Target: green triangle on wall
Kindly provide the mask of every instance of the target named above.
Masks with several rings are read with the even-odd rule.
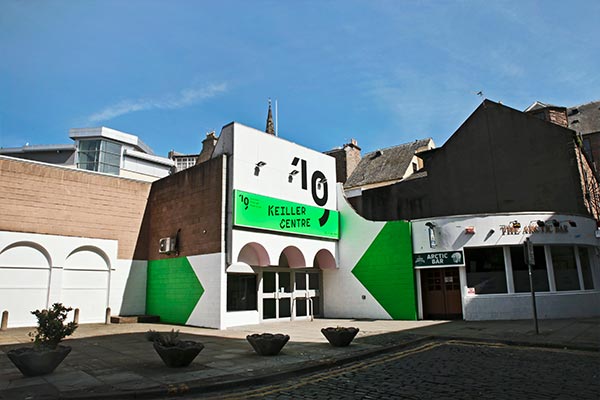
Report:
[[[181,324],[186,323],[199,300],[204,292],[203,288],[186,256],[172,259],[154,260],[148,262],[146,308],[146,313],[150,315],[159,315],[162,322]]]
[[[416,320],[416,311],[415,288],[412,258],[412,249],[410,223],[405,221],[391,221],[386,224],[352,270],[353,274],[388,313],[394,319]]]

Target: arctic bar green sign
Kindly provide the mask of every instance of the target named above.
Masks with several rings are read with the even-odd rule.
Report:
[[[413,258],[414,266],[418,268],[419,267],[448,266],[446,265],[464,265],[464,257],[462,251],[451,251],[449,252],[439,252],[431,253],[413,254]]]
[[[339,212],[312,206],[240,191],[234,189],[234,225],[244,227],[258,228],[273,231],[291,233],[335,239],[339,239]]]

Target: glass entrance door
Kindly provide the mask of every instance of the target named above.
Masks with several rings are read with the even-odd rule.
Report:
[[[294,271],[287,269],[283,271],[262,271],[262,320],[276,320],[307,319],[312,317],[321,315],[320,288],[320,271]]]
[[[290,319],[292,308],[292,285],[290,272],[281,272],[263,271],[262,278],[263,320],[272,319]]]
[[[320,315],[320,275],[318,271],[316,272],[294,272],[294,286],[293,298],[294,318],[299,319],[308,318]]]

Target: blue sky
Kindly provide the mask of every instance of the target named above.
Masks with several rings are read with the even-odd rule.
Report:
[[[322,152],[356,139],[365,152],[431,136],[440,147],[481,102],[478,90],[487,98],[521,110],[536,100],[568,107],[600,99],[600,23],[600,2],[594,1],[350,1],[106,1],[0,1],[0,147],[16,147],[29,144],[71,143],[67,129],[75,127],[106,126],[140,136],[160,156],[172,149],[185,153],[199,152],[204,134],[233,121],[264,130],[268,98],[277,99],[279,136]]]

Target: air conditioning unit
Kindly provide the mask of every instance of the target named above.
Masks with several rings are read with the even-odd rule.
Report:
[[[174,237],[167,237],[165,238],[161,238],[159,241],[159,253],[164,254],[168,254],[176,251],[176,238]]]

